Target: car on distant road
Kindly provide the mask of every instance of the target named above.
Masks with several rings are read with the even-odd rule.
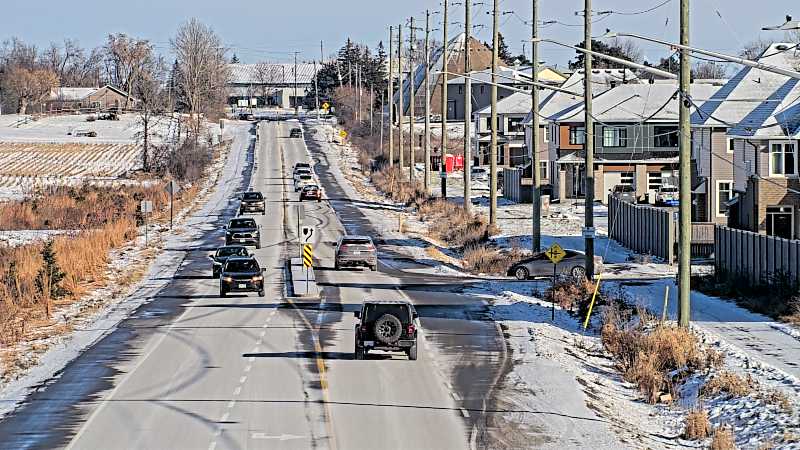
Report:
[[[231,245],[235,244],[256,246],[257,250],[261,248],[260,226],[256,224],[255,220],[251,218],[244,218],[240,217],[231,219],[228,224],[224,227],[226,231],[225,241],[225,245]]]
[[[356,267],[361,266],[370,268],[372,271],[376,271],[378,266],[377,250],[372,239],[368,236],[354,236],[343,236],[338,241],[335,250],[335,269],[339,270],[344,267]]]
[[[627,185],[615,185],[612,190],[612,196],[623,202],[636,203],[636,195],[635,190],[633,186]]]
[[[293,169],[296,170],[299,168],[308,168],[309,170],[313,168],[312,167],[310,163],[300,162],[298,162],[294,164]]]
[[[301,138],[302,136],[302,130],[299,128],[292,128],[290,131],[290,138]]]
[[[663,206],[677,206],[679,203],[679,191],[678,187],[672,186],[662,186],[656,191],[655,196],[655,204]]]
[[[97,137],[97,132],[93,130],[85,129],[77,129],[67,134],[71,134],[76,137]]]
[[[219,248],[212,254],[208,256],[212,261],[212,278],[218,278],[221,271],[222,267],[229,258],[236,257],[247,257],[251,255],[245,246],[237,245],[233,245],[229,246],[224,246]]]
[[[510,266],[507,272],[507,276],[512,276],[519,280],[526,280],[531,278],[544,277],[552,277],[554,273],[554,266],[550,259],[542,252],[520,261]],[[555,274],[558,276],[570,276],[576,279],[582,279],[586,277],[585,256],[584,252],[576,250],[565,250],[566,256],[555,266]],[[594,256],[595,273],[601,272],[603,260],[601,256]]]
[[[265,199],[262,193],[257,191],[250,191],[242,194],[240,203],[239,212],[240,215],[247,213],[261,213],[261,215],[265,215],[266,210],[265,203]]]
[[[303,187],[300,192],[299,201],[308,200],[312,200],[321,201],[322,197],[322,193],[320,187],[314,184],[310,184]]]
[[[253,121],[255,120],[255,116],[251,113],[240,113],[238,118],[240,119],[238,120]]]
[[[303,167],[299,167],[295,169],[294,168],[293,176],[293,180],[296,181],[300,176],[304,175],[308,175],[313,176],[313,172],[311,168]]]
[[[231,292],[257,292],[261,297],[265,297],[264,278],[263,274],[266,269],[261,269],[255,258],[251,257],[233,257],[228,259],[222,267],[220,275],[220,296],[224,297]]]
[[[410,360],[417,360],[418,354],[418,315],[414,307],[410,302],[397,300],[399,301],[365,301],[362,305],[361,310],[353,313],[358,320],[355,326],[355,359],[360,360],[365,359],[370,351],[404,352]]]
[[[312,174],[301,174],[297,176],[294,182],[294,189],[296,192],[301,190],[306,185],[314,184],[314,180]]]

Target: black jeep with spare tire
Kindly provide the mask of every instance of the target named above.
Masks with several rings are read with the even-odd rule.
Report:
[[[418,333],[417,324],[418,315],[413,305],[406,301],[365,301],[362,306],[361,310],[354,313],[358,321],[355,327],[355,359],[359,360],[364,359],[369,351],[377,350],[391,352],[403,352],[407,354],[410,360],[416,360],[418,351],[417,338]]]

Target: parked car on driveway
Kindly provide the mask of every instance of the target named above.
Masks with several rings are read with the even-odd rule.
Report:
[[[612,196],[620,200],[625,202],[636,203],[636,195],[635,190],[633,186],[627,185],[615,185],[612,191]]]
[[[303,187],[301,190],[299,198],[300,201],[307,200],[312,200],[321,201],[322,197],[322,192],[318,185],[311,184]]]
[[[543,252],[513,264],[507,271],[507,276],[513,276],[519,280],[525,280],[538,277],[552,277],[554,273],[553,264]],[[585,257],[585,253],[577,250],[565,250],[566,256],[556,265],[555,272],[558,275],[568,275],[577,279],[586,277]],[[601,272],[603,260],[600,256],[595,256],[594,259],[596,273]]]
[[[471,179],[474,181],[485,182],[489,183],[489,170],[485,168],[481,167],[471,167]]]
[[[239,212],[240,215],[248,212],[265,214],[266,210],[265,203],[265,199],[262,193],[257,191],[253,191],[249,192],[242,194]]]
[[[679,203],[679,191],[678,187],[672,186],[662,186],[656,191],[655,198],[655,204],[665,206],[677,206]]]
[[[337,243],[335,251],[335,269],[339,270],[343,267],[347,267],[364,266],[369,268],[373,271],[377,270],[378,261],[376,248],[371,238],[367,236],[342,236]]]
[[[233,257],[228,259],[222,268],[220,276],[220,296],[225,297],[227,293],[234,292],[258,292],[259,296],[263,297],[265,296],[263,272],[267,269],[261,269],[255,258],[251,257]]]
[[[240,218],[231,219],[225,228],[226,232],[225,244],[230,245],[234,244],[255,246],[257,249],[261,249],[260,228],[252,218]]]
[[[245,246],[235,245],[230,246],[219,247],[213,254],[209,255],[209,257],[212,261],[212,278],[217,278],[221,271],[222,267],[229,258],[234,257],[246,257],[251,256],[249,252]]]
[[[417,337],[418,333],[418,315],[412,304],[406,301],[365,301],[362,306],[360,311],[354,312],[358,322],[355,327],[355,359],[360,360],[366,358],[368,352],[373,350],[388,351],[398,351],[406,353],[410,361],[416,360],[418,355]]]

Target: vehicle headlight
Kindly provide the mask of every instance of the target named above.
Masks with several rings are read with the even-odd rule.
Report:
[[[222,280],[226,282],[231,282],[233,281],[232,277],[223,277]]]
[[[263,280],[263,276],[259,275],[252,277],[252,281],[257,282],[257,281],[261,281]]]

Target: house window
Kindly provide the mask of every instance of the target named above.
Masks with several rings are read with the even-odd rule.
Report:
[[[548,179],[548,161],[540,161],[540,179]]]
[[[508,121],[508,131],[517,133],[519,132],[523,132],[524,129],[522,124],[523,118],[509,118]]]
[[[733,191],[733,182],[729,180],[723,181],[717,181],[717,211],[716,213],[717,217],[725,217],[729,209],[726,203],[731,200],[734,196]]]
[[[787,239],[793,239],[794,235],[793,231],[794,227],[793,208],[792,206],[773,206],[766,208],[766,231],[767,235],[779,237]]]
[[[728,138],[727,141],[727,153],[734,153],[735,146],[735,142],[734,139],[730,138]]]
[[[585,142],[585,127],[581,126],[570,126],[569,131],[569,145],[583,145]]]
[[[672,126],[654,126],[654,147],[679,147],[679,136],[678,127]]]
[[[795,144],[790,142],[773,142],[770,146],[770,175],[775,176],[797,175],[797,161]]]
[[[659,172],[648,172],[648,191],[656,191],[662,186],[663,182],[662,174]]]
[[[627,136],[627,129],[605,126],[603,129],[603,147],[622,147],[626,146]]]
[[[622,172],[620,175],[620,184],[622,185],[629,186],[633,186],[634,184],[634,172]]]
[[[546,126],[542,127],[544,131],[544,142],[548,142],[550,141],[550,137],[551,131],[550,127]]]

